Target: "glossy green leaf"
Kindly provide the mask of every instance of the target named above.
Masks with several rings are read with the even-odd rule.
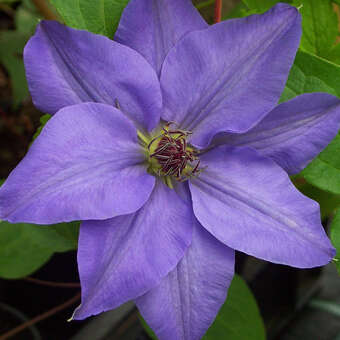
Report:
[[[266,339],[265,330],[262,318],[254,296],[243,279],[239,276],[235,275],[233,280],[229,289],[227,300],[220,310],[216,319],[203,338],[205,340],[227,339],[230,340],[262,340]]]
[[[303,19],[302,24],[303,33],[301,41],[301,48],[316,55],[326,57],[334,44],[338,33],[338,22],[336,14],[333,9],[331,0],[295,0],[293,4],[298,7],[302,6],[300,10]]]
[[[319,156],[310,163],[301,173],[308,182],[321,189],[329,192],[335,194],[340,194],[340,135],[337,135],[336,137]]]
[[[321,92],[326,92],[335,95],[337,94],[335,90],[329,86],[323,81],[316,76],[312,75],[306,75],[300,67],[296,65],[293,65],[284,91],[281,97],[280,102],[284,102],[289,100],[299,95],[304,93]]]
[[[333,63],[327,60],[303,51],[298,51],[295,61],[295,65],[299,67],[303,72],[307,76],[314,76],[318,78],[324,82],[328,86],[335,90],[335,91],[340,98],[340,85],[339,81],[340,77],[340,66]]]
[[[240,276],[235,275],[229,289],[227,300],[221,308],[214,322],[205,335],[201,340],[218,340],[222,339],[235,340],[262,340],[266,339],[264,324],[259,311],[255,298],[245,282]],[[145,322],[145,321],[141,319],[143,326],[148,334],[152,339],[157,340],[155,335]]]
[[[76,249],[79,223],[72,223],[49,226],[41,226],[29,224],[11,224],[2,220],[0,223],[0,277],[11,279],[23,277],[32,273],[38,269],[50,259],[54,252],[63,252]]]
[[[340,208],[335,215],[331,225],[331,240],[333,245],[336,249],[337,253],[336,252],[335,260],[334,262],[338,270],[338,271],[340,275]]]
[[[95,0],[97,1],[89,0],[50,0],[57,10],[60,15],[68,26],[79,29],[85,29],[91,32],[108,36],[109,38],[113,38],[114,33],[118,25],[121,14],[128,2],[128,0]]]
[[[82,0],[50,0],[51,4],[55,7],[57,11],[64,21],[66,25],[67,25],[74,28],[81,29],[87,29],[87,27],[84,19],[80,10],[80,1]]]
[[[339,83],[340,75],[340,67],[324,59],[305,52],[299,51],[297,54],[294,65],[288,79],[282,99],[286,100],[295,95],[302,94],[305,90],[305,85],[300,85],[308,82],[313,84],[313,88],[309,88],[309,92],[326,92],[340,96],[340,87]],[[302,171],[301,175],[311,184],[318,188],[332,193],[336,195],[340,193],[340,166],[339,137],[337,136],[333,142],[316,158]]]

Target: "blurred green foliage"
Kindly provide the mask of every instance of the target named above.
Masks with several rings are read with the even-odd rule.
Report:
[[[27,98],[29,94],[25,74],[23,59],[23,50],[26,43],[34,31],[35,27],[39,20],[39,16],[29,0],[25,0],[19,5],[15,11],[15,15],[14,20],[16,28],[15,30],[4,30],[0,31],[0,62],[5,67],[9,74],[12,86],[13,98],[13,107],[16,108],[23,100]],[[7,0],[1,2],[8,2]]]

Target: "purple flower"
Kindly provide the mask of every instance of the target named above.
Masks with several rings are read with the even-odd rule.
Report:
[[[82,291],[82,303],[73,318],[81,319],[116,307],[129,300],[134,300],[142,314],[161,339],[200,339],[211,324],[225,299],[234,271],[234,249],[266,260],[301,268],[325,265],[334,257],[334,251],[321,225],[318,204],[297,191],[287,176],[299,172],[328,144],[338,131],[340,116],[340,101],[333,96],[321,93],[305,94],[276,107],[298,47],[301,33],[299,12],[293,7],[280,3],[267,13],[224,22],[208,27],[188,0],[131,0],[124,13],[114,41],[98,35],[72,29],[55,22],[42,21],[24,52],[29,87],[35,104],[42,111],[54,114],[23,160],[11,174],[0,190],[0,218],[13,222],[48,224],[82,219],[79,243],[78,260]]]

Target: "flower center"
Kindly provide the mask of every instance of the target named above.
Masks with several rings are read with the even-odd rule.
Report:
[[[199,174],[200,171],[199,166],[200,162],[198,156],[198,151],[187,143],[187,139],[191,134],[192,132],[178,129],[171,129],[171,126],[176,125],[171,122],[164,125],[160,133],[150,141],[147,147],[149,166],[149,170],[161,177],[165,177],[164,180],[167,185],[171,187],[171,178],[181,182],[186,180],[191,177]]]

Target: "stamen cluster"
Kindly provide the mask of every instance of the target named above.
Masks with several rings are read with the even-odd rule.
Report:
[[[180,130],[181,129],[171,130],[169,127],[175,123],[170,122],[163,127],[161,134],[151,140],[148,146],[149,154],[150,159],[156,160],[158,165],[157,174],[160,176],[171,176],[179,181],[186,181],[190,176],[196,175],[200,172],[199,167],[200,162],[197,156],[197,151],[187,144],[187,138],[191,133],[190,131]],[[156,147],[154,150],[152,147],[157,140],[158,142]],[[196,161],[198,162],[193,166],[190,163]]]

